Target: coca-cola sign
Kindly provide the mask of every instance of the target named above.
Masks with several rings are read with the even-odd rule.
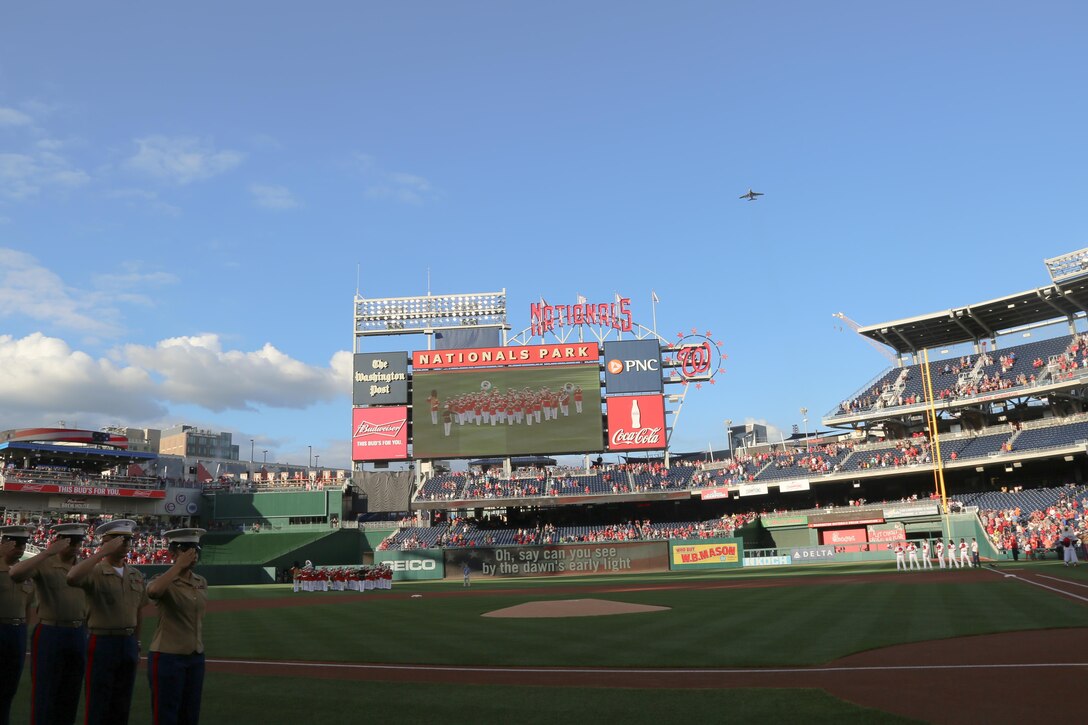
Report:
[[[609,451],[660,450],[666,448],[667,442],[664,401],[662,395],[636,395],[634,396],[608,396],[607,401],[607,411]]]
[[[621,428],[611,433],[611,447],[615,448],[636,446],[641,447],[661,447],[663,433],[661,427],[644,427],[637,430],[628,431]]]
[[[362,461],[376,461],[403,460],[407,458],[407,409],[404,405],[391,407],[353,408],[352,460],[357,462]]]

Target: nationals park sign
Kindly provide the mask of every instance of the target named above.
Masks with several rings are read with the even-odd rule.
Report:
[[[412,364],[414,369],[434,371],[463,368],[492,366],[496,367],[556,363],[597,362],[600,356],[598,343],[587,343],[536,345],[478,348],[437,351],[414,351]]]

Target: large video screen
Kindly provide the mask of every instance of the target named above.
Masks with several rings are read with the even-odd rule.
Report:
[[[595,452],[603,449],[603,433],[599,365],[589,364],[484,369],[438,372],[419,371],[413,374],[413,457],[422,459]]]

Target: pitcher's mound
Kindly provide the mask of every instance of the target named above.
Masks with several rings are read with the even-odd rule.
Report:
[[[599,599],[576,599],[572,600],[555,600],[531,602],[485,613],[483,617],[510,618],[547,618],[597,616],[667,611],[668,607],[633,604]]]

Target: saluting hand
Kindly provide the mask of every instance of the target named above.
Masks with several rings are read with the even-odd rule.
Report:
[[[122,549],[125,544],[124,537],[117,536],[101,544],[98,550],[98,553],[108,556]]]
[[[197,562],[199,555],[198,551],[194,548],[179,552],[174,564],[179,566],[183,569],[187,569],[193,566]]]
[[[70,546],[69,541],[64,538],[57,538],[46,547],[45,552],[48,555],[55,555],[65,552]]]

